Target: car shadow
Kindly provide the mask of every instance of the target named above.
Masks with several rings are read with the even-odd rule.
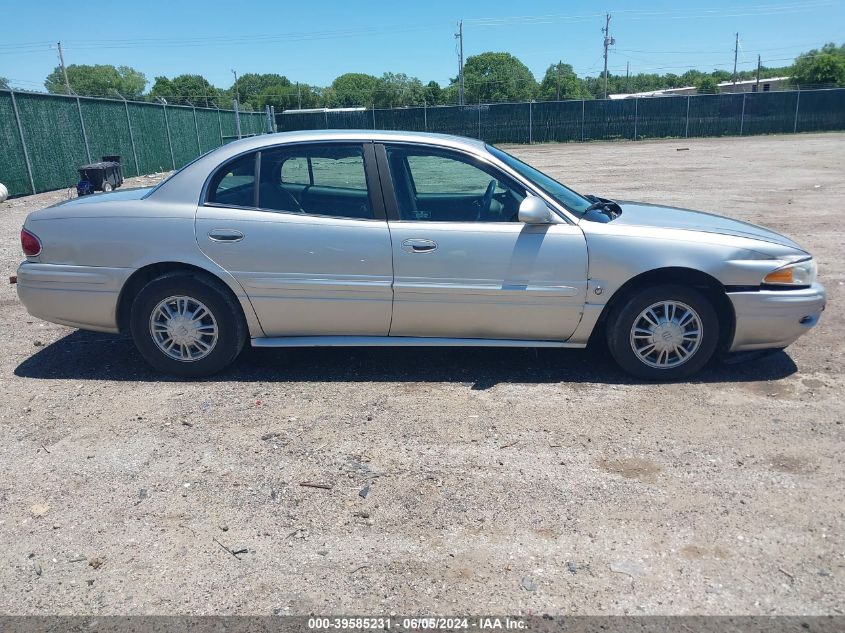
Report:
[[[399,347],[247,349],[229,369],[203,381],[260,382],[454,382],[471,384],[473,390],[485,390],[502,383],[542,384],[553,383],[644,384],[619,370],[604,347],[586,350],[540,348],[499,348]],[[14,372],[16,376],[35,379],[100,380],[148,382],[182,382],[186,379],[160,374],[146,364],[128,337],[81,331],[76,331],[44,347],[18,365]],[[703,383],[764,381],[782,379],[797,371],[796,365],[786,353],[780,351],[758,359],[730,365],[714,362],[686,383]]]

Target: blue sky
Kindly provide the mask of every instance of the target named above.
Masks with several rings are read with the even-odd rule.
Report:
[[[582,1],[544,1],[529,2],[413,0],[382,2],[324,0],[320,2],[152,0],[130,3],[104,3],[101,10],[87,11],[98,5],[45,0],[28,2],[4,1],[0,6],[5,18],[0,49],[0,76],[10,77],[13,87],[42,90],[44,77],[58,64],[54,41],[63,41],[66,63],[130,65],[145,73],[151,83],[156,75],[201,74],[221,88],[232,84],[231,68],[240,72],[275,72],[304,83],[323,86],[344,72],[402,72],[446,85],[457,69],[454,34],[458,19],[464,19],[465,56],[491,50],[515,53],[540,80],[548,64],[560,60],[572,64],[580,77],[601,73],[603,13],[612,13],[611,34],[617,39],[608,63],[612,72],[624,73],[628,61],[632,72],[682,72],[689,69],[732,68],[735,31],[740,31],[740,69],[753,69],[759,52],[765,65],[786,65],[796,54],[829,41],[845,41],[845,0],[713,0],[624,2],[611,0],[605,5]]]

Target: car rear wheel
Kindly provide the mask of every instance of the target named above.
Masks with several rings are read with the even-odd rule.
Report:
[[[647,380],[668,381],[685,378],[700,370],[712,357],[719,339],[719,321],[713,306],[706,296],[697,290],[683,286],[666,284],[641,290],[630,296],[611,313],[607,330],[608,346],[617,363],[630,374]]]
[[[166,373],[189,377],[207,376],[221,371],[238,356],[246,340],[246,328],[239,308],[233,298],[213,280],[201,274],[177,272],[166,274],[147,283],[133,300],[130,327],[133,339],[140,353],[154,368]]]

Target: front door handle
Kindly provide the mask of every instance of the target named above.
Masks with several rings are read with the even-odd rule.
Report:
[[[437,243],[432,240],[426,239],[406,239],[401,244],[403,250],[412,253],[426,253],[434,251],[437,247]]]
[[[230,229],[214,229],[208,232],[208,239],[217,242],[238,242],[244,239],[244,234],[238,230]]]

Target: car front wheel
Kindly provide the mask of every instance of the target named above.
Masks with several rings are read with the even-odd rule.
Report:
[[[621,303],[610,315],[607,332],[608,346],[617,363],[630,374],[647,380],[668,381],[685,378],[700,370],[712,357],[719,339],[719,321],[713,306],[706,296],[697,290],[679,285],[667,284],[640,290]]]
[[[131,333],[138,350],[148,363],[161,372],[188,377],[207,376],[218,372],[230,364],[242,350],[246,337],[246,329],[240,311],[233,298],[214,281],[205,276],[185,272],[167,273],[147,283],[133,300],[131,318]]]

